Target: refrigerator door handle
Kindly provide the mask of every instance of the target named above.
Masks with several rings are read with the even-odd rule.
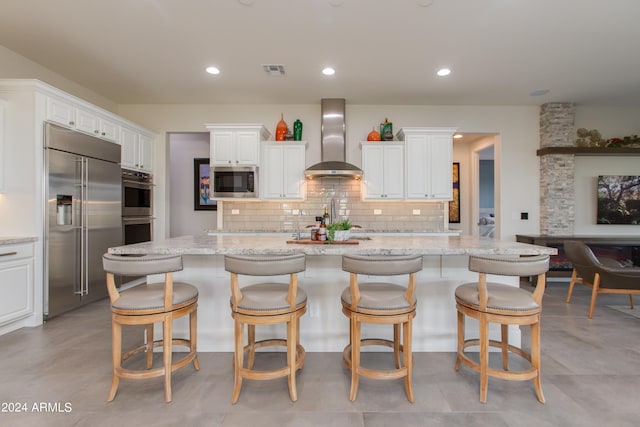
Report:
[[[80,165],[80,171],[79,184],[75,184],[79,187],[80,192],[78,205],[79,207],[79,219],[77,228],[80,232],[79,238],[80,242],[79,247],[81,248],[80,253],[80,263],[79,290],[74,290],[74,294],[81,296],[84,295],[85,262],[84,250],[83,249],[85,238],[84,239],[85,231],[84,217],[85,207],[84,205],[85,201],[85,179],[84,181],[85,173],[85,158],[80,157],[76,159],[76,165]]]
[[[83,243],[84,271],[84,276],[82,280],[83,286],[83,295],[88,295],[89,291],[89,220],[89,210],[87,205],[88,201],[89,164],[87,158],[83,158],[83,173],[84,171],[83,180],[83,188],[84,192],[83,199],[83,235],[84,239]]]

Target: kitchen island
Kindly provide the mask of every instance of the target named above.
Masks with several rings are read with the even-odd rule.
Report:
[[[183,254],[184,271],[175,273],[175,280],[181,280],[197,286],[200,292],[198,315],[198,351],[233,351],[233,325],[229,305],[229,275],[224,269],[224,254],[277,254],[302,252],[308,255],[306,271],[299,275],[299,282],[308,294],[308,311],[301,319],[301,340],[307,351],[339,352],[348,342],[349,321],[341,312],[340,293],[348,285],[349,275],[341,270],[341,255],[346,253],[386,255],[423,254],[423,270],[417,274],[417,289],[418,307],[413,329],[413,351],[455,351],[457,331],[454,292],[456,287],[462,283],[476,279],[477,275],[467,270],[468,255],[508,255],[512,256],[546,254],[555,254],[555,248],[466,236],[445,236],[426,233],[404,234],[382,233],[355,235],[358,244],[306,244],[286,243],[292,239],[291,233],[221,233],[213,235],[183,236],[169,239],[110,248],[108,252],[116,254]],[[363,329],[365,337],[371,331],[381,337],[391,337],[392,329],[371,325],[371,329]],[[520,330],[514,327],[510,332],[510,338],[514,344],[520,344]],[[275,330],[284,335],[277,327],[264,326],[262,330],[273,336]],[[187,330],[186,325],[176,322],[174,329],[179,333]],[[384,279],[405,285],[407,279],[391,277]],[[518,287],[518,280],[513,278],[502,282]],[[251,278],[245,278],[241,285],[252,283]],[[257,328],[257,340],[263,334]],[[470,331],[476,330],[470,322]]]

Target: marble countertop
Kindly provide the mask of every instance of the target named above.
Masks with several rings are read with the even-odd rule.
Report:
[[[358,240],[358,244],[309,244],[285,243],[293,238],[291,233],[264,233],[260,234],[242,233],[220,233],[213,235],[206,234],[191,236],[182,236],[168,239],[109,248],[109,252],[115,254],[169,254],[192,255],[245,254],[277,254],[302,252],[308,255],[342,255],[347,253],[375,255],[397,255],[410,254],[433,255],[522,255],[557,254],[557,249],[548,247],[484,238],[477,238],[469,236],[436,236],[425,234],[395,235],[395,233],[368,235],[369,240]]]
[[[0,246],[16,244],[27,243],[37,241],[37,237],[33,236],[0,236]]]

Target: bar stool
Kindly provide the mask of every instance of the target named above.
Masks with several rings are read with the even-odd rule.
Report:
[[[255,380],[266,380],[288,376],[289,395],[292,402],[297,400],[295,372],[303,367],[305,356],[305,350],[300,344],[299,319],[306,311],[307,295],[305,291],[298,287],[297,273],[304,271],[306,267],[306,258],[304,253],[289,255],[225,255],[225,270],[230,272],[231,298],[231,309],[235,324],[234,331],[235,344],[234,365],[234,388],[232,396],[232,403],[237,403],[240,394],[243,378]],[[256,349],[271,346],[285,346],[287,350],[287,364],[283,368],[263,371],[253,370]],[[286,339],[271,339],[255,342],[255,325],[270,325],[286,323]],[[260,276],[275,276],[289,274],[289,283],[261,282],[239,288],[239,275]],[[247,345],[244,344],[244,326],[247,325]],[[244,365],[244,352],[248,352],[247,366]]]
[[[165,402],[172,402],[171,384],[171,373],[193,361],[194,369],[199,370],[196,347],[198,289],[192,285],[173,281],[173,272],[182,270],[182,256],[167,255],[122,256],[109,254],[103,254],[103,267],[106,273],[107,286],[111,304],[112,318],[112,383],[108,401],[112,401],[116,395],[120,378],[136,380],[164,376]],[[146,343],[122,354],[122,325],[145,325]],[[114,275],[136,276],[153,274],[164,274],[164,282],[156,283],[146,283],[121,292],[115,287]],[[189,339],[173,339],[172,324],[173,320],[189,314]],[[126,369],[122,367],[122,362],[141,352],[146,352],[146,370]],[[172,349],[174,345],[186,346],[190,351],[179,361],[172,361]],[[163,347],[163,366],[153,369],[153,347]],[[163,322],[163,339],[154,342],[154,322]]]
[[[342,269],[350,274],[350,284],[342,293],[341,300],[344,314],[350,319],[350,341],[343,351],[343,359],[347,368],[351,370],[351,381],[350,400],[354,401],[357,395],[360,376],[376,379],[389,379],[404,378],[406,394],[409,401],[414,402],[412,383],[413,360],[412,351],[412,321],[415,316],[416,305],[415,292],[415,274],[422,269],[423,261],[421,255],[396,256],[380,256],[342,255]],[[393,348],[395,370],[376,370],[363,367],[360,363],[360,354],[361,346],[379,345]],[[375,338],[361,339],[361,323],[378,324],[393,324],[393,341]],[[407,287],[391,283],[381,282],[359,283],[358,278],[359,274],[378,276],[408,275],[408,283]],[[403,356],[401,361],[400,352]]]
[[[480,402],[486,403],[489,376],[508,380],[526,380],[533,379],[535,391],[539,402],[544,403],[540,377],[540,320],[546,273],[549,268],[549,255],[529,256],[531,257],[512,258],[493,256],[469,256],[469,270],[479,273],[479,281],[459,285],[455,292],[458,330],[456,372],[464,364],[480,373]],[[498,283],[487,282],[487,274],[507,276],[537,276],[537,284],[533,294],[521,288]],[[508,343],[508,329],[509,325],[531,325],[531,353]],[[479,323],[479,339],[465,339],[465,315],[477,319]],[[520,356],[530,363],[529,369],[518,371],[509,371],[508,357],[510,352]],[[489,347],[501,348],[502,369],[489,368]],[[490,322],[501,324],[501,341],[489,340],[489,326]],[[465,349],[472,346],[479,346],[479,363],[465,355]]]

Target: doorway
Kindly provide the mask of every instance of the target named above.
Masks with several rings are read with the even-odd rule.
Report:
[[[477,180],[478,184],[478,237],[495,238],[495,167],[494,148],[493,144],[477,151],[478,163],[477,172],[478,170],[478,176]]]

